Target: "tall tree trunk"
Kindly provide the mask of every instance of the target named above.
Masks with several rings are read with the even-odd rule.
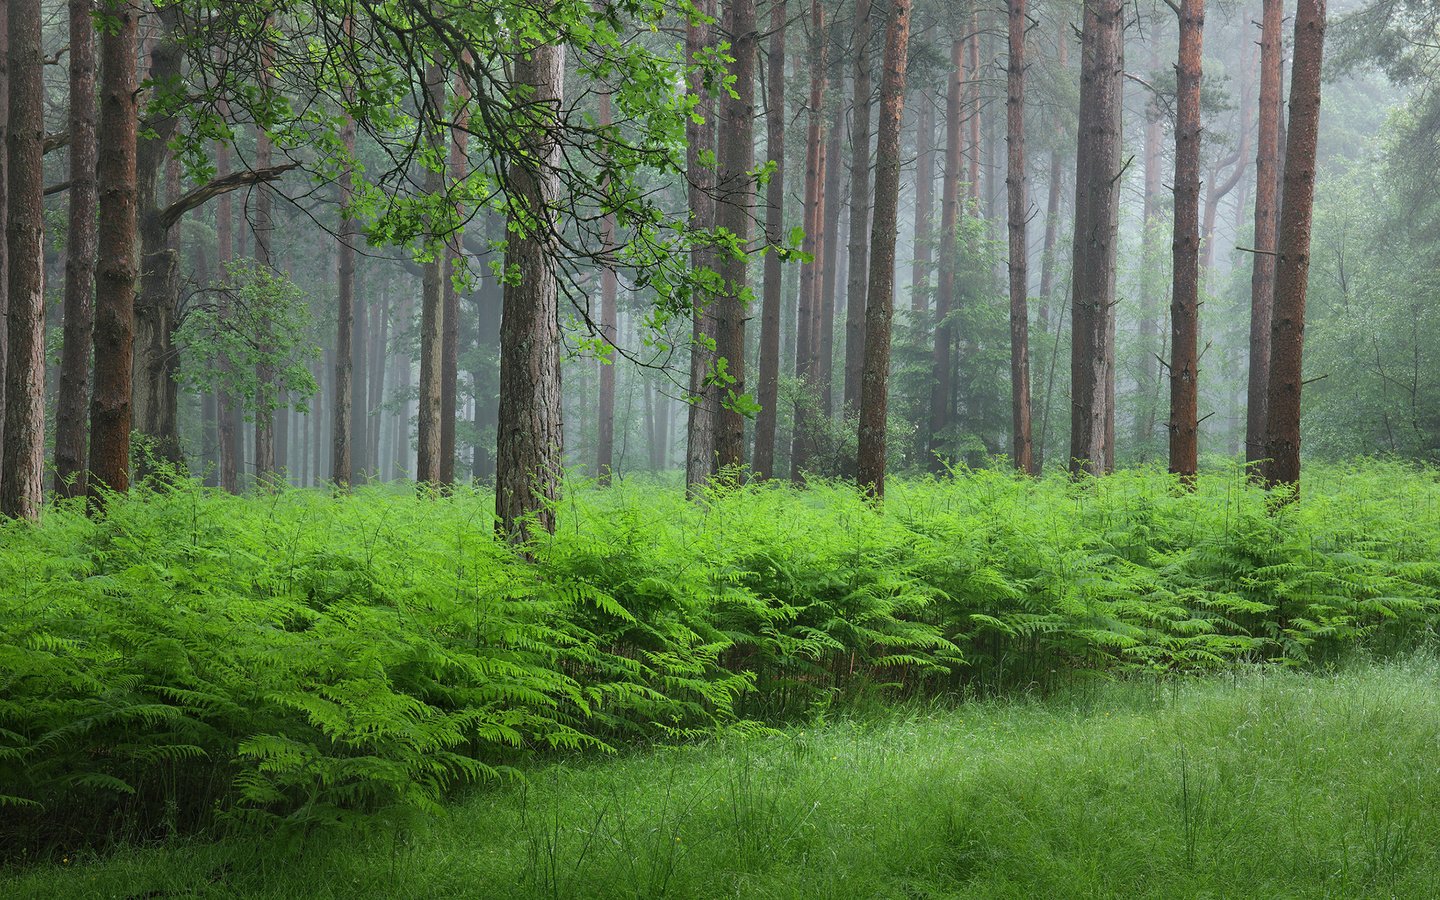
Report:
[[[925,91],[918,106],[917,123],[917,165],[916,210],[914,229],[914,261],[912,271],[912,297],[911,310],[917,322],[929,310],[930,296],[930,276],[933,265],[932,226],[934,207],[935,132],[933,97]]]
[[[85,412],[88,402],[89,367],[93,332],[93,296],[98,234],[96,220],[98,201],[96,178],[97,153],[96,132],[96,36],[92,18],[94,0],[69,0],[69,175],[70,179],[64,295],[64,333],[58,402],[56,411],[55,492],[63,498],[85,495]]]
[[[719,270],[724,285],[717,312],[717,354],[724,360],[729,378],[728,397],[718,415],[715,443],[717,466],[732,469],[743,464],[745,416],[733,402],[746,393],[745,332],[751,219],[754,214],[755,188],[750,172],[753,167],[754,80],[757,32],[756,0],[729,0],[726,7],[726,29],[731,42],[733,84],[721,99],[722,128],[719,145],[719,196],[723,198],[717,209],[717,224],[731,234],[746,251],[742,255],[726,254],[720,261]]]
[[[132,4],[115,3],[106,7],[113,23],[100,35],[101,81],[97,175],[99,220],[94,338],[94,379],[90,411],[90,457],[87,493],[92,505],[103,505],[106,490],[124,493],[129,487],[134,290],[137,274],[138,205],[135,181],[138,125],[137,84],[137,11]]]
[[[819,301],[816,311],[815,343],[816,367],[815,379],[819,390],[819,410],[822,421],[828,421],[833,414],[834,336],[839,262],[841,213],[845,204],[841,197],[843,137],[845,116],[843,100],[837,99],[835,118],[830,127],[826,151],[827,165],[823,189],[825,196],[822,244],[823,252]]]
[[[1300,474],[1300,424],[1305,303],[1309,263],[1316,153],[1320,112],[1321,73],[1326,10],[1325,0],[1299,0],[1296,12],[1288,126],[1271,335],[1272,358],[1268,382],[1265,479],[1268,486],[1293,485],[1298,489]]]
[[[774,0],[771,12],[770,41],[767,56],[768,69],[766,122],[767,134],[766,155],[775,167],[766,188],[766,240],[770,248],[764,259],[764,278],[759,351],[759,385],[752,472],[756,478],[768,478],[774,475],[775,466],[780,350],[781,311],[784,281],[782,261],[777,250],[784,243],[785,103],[785,52],[786,0]]]
[[[979,47],[980,28],[978,12],[972,14],[968,39],[968,66],[967,91],[970,110],[969,121],[969,198],[975,206],[974,214],[979,215],[982,146],[981,141],[982,118],[980,85],[981,81]]]
[[[0,448],[3,448],[5,389],[3,374],[6,370],[8,354],[8,239],[5,234],[8,217],[8,150],[9,98],[8,3],[0,3]],[[3,449],[0,449],[0,462],[3,462]]]
[[[9,517],[37,519],[41,508],[44,439],[45,313],[44,307],[43,202],[44,76],[40,0],[12,0],[9,4],[8,29],[9,88],[7,253],[8,259],[8,353],[5,376],[6,405],[3,438],[3,464],[0,468],[0,513]]]
[[[1247,463],[1255,463],[1265,457],[1266,404],[1271,354],[1270,337],[1276,266],[1278,191],[1281,175],[1279,164],[1282,108],[1281,83],[1283,72],[1282,23],[1284,16],[1284,0],[1262,0],[1260,75],[1254,219],[1254,252],[1252,263],[1245,455]]]
[[[812,259],[801,270],[797,320],[795,372],[800,390],[795,405],[791,460],[791,479],[798,482],[810,465],[810,458],[815,448],[815,429],[812,423],[816,362],[814,326],[821,287],[819,269],[823,256],[825,195],[823,188],[827,164],[824,134],[824,101],[827,74],[827,48],[824,8],[819,0],[811,0],[811,61],[807,137],[804,236],[802,251]]]
[[[353,418],[357,411],[364,416],[363,394],[360,405],[356,407],[356,349],[363,346],[363,333],[357,335],[354,283],[356,224],[350,210],[354,188],[354,171],[350,161],[354,157],[356,142],[355,122],[347,114],[341,129],[341,139],[346,155],[346,165],[339,181],[340,225],[337,247],[337,320],[334,362],[334,397],[332,403],[332,479],[339,487],[348,487],[353,481],[353,450],[356,436],[365,434],[363,429],[356,428]],[[362,360],[359,369],[363,383],[365,371]],[[350,25],[348,19],[344,26],[348,33]]]
[[[1082,64],[1076,176],[1076,213],[1072,267],[1072,408],[1070,471],[1097,474],[1106,471],[1110,450],[1106,437],[1113,434],[1113,409],[1108,401],[1115,371],[1110,336],[1113,330],[1121,164],[1124,4],[1119,0],[1100,0],[1086,5],[1082,29]]]
[[[258,407],[255,413],[255,450],[254,471],[257,482],[264,485],[274,478],[276,470],[275,415],[273,395],[275,375],[272,364],[263,360],[256,368]],[[267,185],[258,189],[252,227],[255,250],[254,257],[259,264],[268,267],[272,265],[271,243],[273,232],[273,198]],[[256,128],[256,166],[261,169],[270,165],[272,148],[270,136],[262,129]],[[261,331],[268,330],[269,322],[261,319]]]
[[[238,403],[224,386],[228,378],[222,378],[217,394],[217,420],[220,488],[233,494],[239,491],[239,473],[241,466],[243,419]],[[218,197],[215,211],[217,280],[223,282],[227,276],[227,267],[233,255],[233,207],[231,195],[227,192]],[[214,145],[217,178],[230,174],[230,149],[227,141],[217,140]],[[218,364],[227,375],[233,374],[234,363],[226,356],[222,356]],[[222,317],[228,310],[228,300],[222,295]],[[222,105],[220,114],[228,116],[228,107]]]
[[[853,86],[851,141],[849,252],[846,297],[845,363],[842,402],[846,409],[856,409],[858,405],[864,358],[864,337],[871,195],[870,171],[871,109],[873,89],[872,58],[870,51],[872,0],[857,0],[853,36],[852,76]],[[923,211],[929,205],[924,201],[926,152],[923,146],[924,119],[929,113],[929,103],[921,103],[922,122],[917,142],[921,144],[920,180],[917,186],[917,236]],[[916,279],[927,268],[919,260],[919,241],[917,237]]]
[[[1026,0],[1008,0],[1009,55],[1007,77],[1007,175],[1012,407],[1012,461],[1020,471],[1036,474],[1032,449],[1030,371],[1028,328],[1028,249],[1027,234],[1028,202],[1026,189],[1024,113]]]
[[[555,207],[559,191],[560,150],[551,126],[563,100],[564,45],[538,44],[514,61],[516,83],[532,87],[530,98],[533,120],[525,124],[525,160],[512,163],[507,174],[507,200],[512,206],[504,270],[517,272],[518,280],[506,282],[500,336],[500,396],[496,499],[499,533],[510,539],[527,540],[541,530],[554,533],[554,503],[559,497],[563,446],[562,439],[558,286],[556,272]]]
[[[941,219],[938,244],[939,266],[935,308],[935,321],[930,388],[928,463],[933,471],[943,471],[945,464],[944,452],[951,408],[952,330],[948,319],[955,305],[958,258],[957,233],[961,200],[960,176],[963,164],[962,141],[962,124],[965,83],[964,57],[965,41],[957,38],[952,44],[950,78],[946,102],[946,147],[942,177]]]
[[[357,370],[363,374],[368,366],[369,372],[368,385],[358,375],[356,381],[364,385],[365,401],[355,407],[359,433],[363,434],[368,445],[365,454],[366,476],[384,480],[386,474],[380,463],[380,442],[384,420],[383,407],[391,320],[395,314],[389,304],[389,294],[383,287],[378,293],[378,305],[371,307],[372,292],[365,290],[366,281],[357,279],[360,288],[356,295],[365,299],[357,309],[357,322],[363,317],[368,320],[365,325],[365,366],[357,356]]]
[[[440,367],[440,415],[439,482],[447,492],[456,481],[458,382],[459,347],[460,343],[459,297],[453,278],[457,267],[461,263],[463,233],[458,230],[448,236],[442,272],[442,316],[443,320]],[[449,158],[451,181],[457,185],[463,182],[468,172],[467,138],[469,122],[469,109],[462,105],[450,134],[451,139]],[[454,82],[454,92],[463,105],[469,103],[468,86],[462,74],[457,72]],[[465,210],[456,207],[457,222],[464,222]]]
[[[441,382],[443,331],[445,327],[443,301],[444,261],[445,253],[441,249],[424,266],[419,350],[420,361],[417,426],[417,456],[416,481],[422,486],[439,484],[441,471]],[[431,64],[426,70],[427,108],[427,142],[434,153],[439,154],[445,146],[439,123],[444,114],[445,96],[443,75],[438,65]],[[424,178],[424,192],[433,199],[443,190],[443,173],[427,168]],[[432,221],[428,227],[427,241],[437,240],[437,224]]]
[[[502,286],[493,274],[484,274],[479,287],[475,294],[477,330],[477,364],[473,376],[476,384],[475,419],[477,450],[474,466],[476,480],[489,482],[494,480],[498,400],[498,341],[502,300]],[[504,228],[504,221],[492,213],[486,213],[485,227],[493,239],[500,236],[494,232]]]
[[[1152,98],[1146,105],[1146,121],[1143,132],[1142,149],[1144,163],[1141,249],[1142,277],[1139,293],[1137,335],[1139,346],[1139,373],[1137,391],[1140,399],[1137,404],[1135,438],[1140,462],[1147,461],[1149,444],[1154,432],[1156,410],[1151,398],[1158,396],[1157,346],[1158,326],[1156,313],[1158,305],[1148,274],[1158,267],[1159,248],[1158,233],[1159,226],[1157,206],[1161,180],[1161,154],[1162,112],[1157,98]],[[1160,65],[1158,49],[1152,47],[1150,69],[1158,72]]]
[[[857,462],[858,483],[876,500],[883,498],[886,461],[886,434],[891,331],[900,167],[900,131],[906,81],[911,0],[893,0],[886,32],[876,158],[875,200],[872,233],[873,240],[867,300],[865,362],[862,383]]]
[[[1204,20],[1204,0],[1181,0],[1177,72],[1176,151],[1174,186],[1173,282],[1171,316],[1172,321],[1170,376],[1169,469],[1190,484],[1196,475],[1198,446],[1198,342],[1200,222],[1199,218],[1202,51]]]
[[[608,361],[602,361],[599,374],[599,415],[596,472],[599,483],[603,486],[611,484],[614,463],[615,393],[616,387],[615,366],[619,360],[616,354],[618,276],[613,264],[606,262],[601,273],[600,337],[608,348]],[[614,214],[605,215],[602,226],[606,254],[616,249],[616,224]],[[604,91],[599,98],[599,123],[603,129],[612,125],[611,95]]]
[[[716,354],[712,347],[717,338],[717,325],[712,297],[702,291],[694,297],[689,388],[691,399],[688,412],[686,460],[686,494],[692,494],[715,473],[715,439],[721,392],[714,378]],[[702,75],[698,68],[687,75],[687,90],[697,99],[694,114],[686,123],[688,200],[691,228],[708,232],[714,227],[716,214],[714,198],[715,172],[706,162],[706,156],[716,147],[715,100],[704,87]],[[686,41],[687,61],[694,63],[706,53],[712,44],[709,26],[705,20],[688,23]],[[691,250],[691,267],[697,272],[715,267],[715,252],[701,241]],[[697,0],[695,9],[710,21],[715,17],[715,0]]]

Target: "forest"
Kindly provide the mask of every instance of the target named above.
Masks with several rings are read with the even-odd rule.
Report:
[[[914,0],[0,0],[0,866],[3,897],[1440,897],[1440,305],[1440,5],[1402,0]]]

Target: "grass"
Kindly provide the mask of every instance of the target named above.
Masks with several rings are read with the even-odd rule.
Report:
[[[1323,675],[1245,667],[1220,676],[1081,683],[1044,700],[1029,698],[905,707],[827,722],[818,711],[809,724],[766,735],[642,749],[609,759],[583,757],[532,767],[523,781],[476,791],[437,816],[368,834],[325,833],[293,848],[250,839],[126,849],[100,859],[67,857],[0,876],[0,895],[8,897],[504,897],[508,898],[895,897],[1436,897],[1440,883],[1440,661],[1427,654],[1392,662],[1356,664]]]

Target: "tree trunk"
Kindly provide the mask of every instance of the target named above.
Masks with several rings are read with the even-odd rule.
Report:
[[[965,85],[964,57],[965,41],[957,38],[952,44],[950,78],[946,102],[946,147],[942,177],[941,219],[938,244],[939,266],[935,308],[935,321],[930,390],[928,465],[938,473],[945,468],[944,450],[951,409],[952,333],[948,319],[956,303],[956,283],[958,260],[957,233],[961,200],[960,177],[963,163],[962,142],[962,122]]]
[[[559,497],[563,450],[556,265],[555,206],[558,199],[560,154],[551,126],[563,100],[564,46],[539,44],[514,60],[515,82],[531,87],[531,117],[522,136],[525,158],[512,162],[507,174],[506,195],[512,207],[504,270],[517,272],[519,279],[505,283],[500,339],[500,396],[496,499],[498,530],[507,539],[526,541],[541,531],[554,533],[554,503]]]
[[[255,412],[255,451],[254,470],[257,483],[264,485],[274,477],[276,468],[275,427],[275,412],[273,406],[274,376],[273,367],[267,362],[261,361],[256,371],[258,408]],[[259,264],[268,267],[272,265],[271,243],[273,230],[273,200],[268,186],[262,186],[257,191],[252,230],[255,248],[254,257]],[[271,165],[271,139],[263,129],[256,127],[256,167],[261,168]],[[268,321],[261,320],[261,330],[268,330]]]
[[[1281,82],[1283,72],[1282,23],[1284,16],[1284,0],[1263,0],[1261,29],[1260,74],[1254,220],[1254,251],[1252,264],[1245,456],[1247,463],[1256,463],[1265,457],[1266,398],[1271,356],[1270,335],[1275,282],[1278,202],[1277,194],[1280,181],[1280,121],[1282,114]]]
[[[827,64],[827,47],[824,8],[819,0],[811,0],[811,53],[809,111],[807,134],[804,237],[801,250],[811,258],[801,269],[797,322],[795,371],[800,390],[795,405],[791,460],[791,480],[799,482],[810,465],[810,459],[815,447],[815,429],[811,422],[817,385],[815,376],[817,359],[814,329],[821,287],[819,268],[823,257],[825,195],[823,189],[827,164],[823,122]]]
[[[217,392],[217,420],[220,488],[233,494],[238,492],[243,425],[242,415],[234,397],[222,386]],[[231,260],[233,249],[232,231],[233,223],[233,204],[229,192],[218,197],[215,216],[217,241],[216,246],[217,280],[223,282],[227,276],[227,266]],[[215,143],[215,157],[217,178],[230,174],[230,158],[228,142],[218,139]],[[233,371],[233,363],[226,355],[217,362],[226,374]],[[222,106],[221,115],[228,115],[228,109]],[[221,303],[228,305],[228,301],[222,296]]]
[[[823,189],[825,197],[822,236],[823,257],[821,266],[819,302],[816,311],[815,343],[816,367],[815,379],[818,387],[820,421],[828,421],[833,414],[834,335],[839,262],[841,213],[845,204],[841,197],[843,137],[845,115],[842,101],[837,101],[836,116],[830,127],[825,155],[827,161]]]
[[[424,264],[419,350],[420,354],[417,430],[417,454],[416,481],[422,486],[439,484],[441,479],[441,377],[444,322],[443,289],[445,252],[437,249],[434,258]],[[428,103],[426,115],[427,141],[433,153],[439,154],[445,145],[438,120],[444,115],[445,96],[443,75],[437,65],[430,65],[425,74]],[[433,199],[443,190],[443,174],[427,168],[424,178],[424,192]],[[427,240],[434,241],[439,237],[434,221],[428,225]]]
[[[475,478],[488,483],[494,479],[498,400],[498,340],[502,299],[502,285],[493,275],[487,272],[483,277],[475,294],[477,331],[477,365],[472,375],[476,383],[475,420],[477,451],[473,462]],[[486,213],[486,229],[493,232],[504,228],[504,221],[491,213]]]
[[[340,225],[337,247],[337,320],[335,349],[334,396],[332,403],[332,478],[336,486],[347,487],[353,482],[353,452],[357,434],[363,436],[364,428],[356,428],[353,418],[357,411],[364,416],[363,392],[360,405],[356,406],[356,381],[363,383],[365,371],[362,359],[359,366],[360,379],[355,378],[357,347],[363,347],[364,332],[357,334],[354,284],[356,224],[350,210],[354,187],[354,170],[348,161],[354,157],[356,142],[355,122],[347,114],[341,129],[341,140],[348,160],[339,180]],[[349,32],[348,19],[344,26]]]
[[[109,8],[113,24],[100,35],[101,83],[97,168],[98,205],[97,280],[94,334],[94,378],[90,412],[90,458],[87,494],[93,506],[104,505],[106,490],[122,493],[129,489],[129,473],[132,390],[133,305],[137,268],[138,207],[135,181],[138,121],[137,90],[137,13],[133,5],[123,4]]]
[[[1325,0],[1299,0],[1296,12],[1288,126],[1271,335],[1272,359],[1268,382],[1265,479],[1267,486],[1292,485],[1298,490],[1300,474],[1300,408],[1306,291],[1309,263],[1316,152],[1320,112],[1321,71],[1326,10]]]
[[[608,361],[602,361],[599,374],[599,413],[596,473],[599,484],[605,487],[611,483],[614,465],[615,395],[616,386],[615,365],[619,362],[616,353],[618,276],[613,265],[607,262],[601,274],[600,337],[608,349]],[[605,253],[613,252],[616,247],[616,221],[612,213],[605,216],[602,225]],[[599,100],[599,123],[602,128],[612,125],[611,95],[607,92],[601,94]]]
[[[9,311],[7,329],[9,348],[5,374],[6,405],[3,438],[3,468],[0,472],[0,514],[14,518],[38,519],[42,500],[45,353],[43,164],[44,114],[44,72],[40,0],[11,0],[7,24],[9,72],[8,187],[7,250]]]
[[[1076,210],[1072,266],[1072,397],[1070,470],[1074,473],[1099,474],[1107,470],[1114,411],[1109,401],[1114,375],[1112,349],[1121,164],[1124,4],[1119,0],[1101,0],[1086,5],[1082,29],[1082,65],[1076,175]]]
[[[713,378],[716,355],[712,346],[717,337],[717,325],[712,297],[700,290],[693,299],[693,316],[689,389],[691,397],[687,427],[686,476],[687,495],[693,495],[715,472],[715,431],[718,423],[720,391]],[[693,71],[687,75],[687,89],[697,100],[694,115],[686,122],[688,199],[691,228],[707,232],[714,227],[716,214],[714,198],[715,171],[705,164],[705,157],[715,146],[715,100],[704,87],[701,72]],[[707,22],[693,21],[687,26],[686,47],[687,60],[695,60],[708,51],[712,43]],[[702,242],[691,249],[691,266],[696,273],[715,267],[714,251]],[[699,0],[695,5],[698,12],[712,20],[715,12],[715,0]]]
[[[875,200],[872,233],[873,240],[867,300],[865,359],[862,382],[857,464],[858,482],[871,497],[883,500],[886,458],[886,434],[891,331],[900,166],[900,131],[906,80],[911,0],[893,0],[886,32],[876,158]]]
[[[1007,83],[1007,175],[1012,407],[1012,462],[1019,470],[1036,475],[1032,450],[1030,372],[1028,328],[1028,250],[1027,233],[1028,201],[1026,188],[1024,114],[1026,0],[1008,0],[1009,52]]]
[[[786,0],[775,0],[772,9],[770,27],[771,36],[767,56],[768,71],[766,121],[767,133],[766,154],[775,167],[766,188],[766,240],[770,247],[764,259],[764,277],[759,354],[759,386],[752,473],[755,478],[773,477],[775,466],[780,349],[780,330],[784,272],[778,248],[784,244],[785,102],[785,48]]]
[[[1157,346],[1158,324],[1156,320],[1157,298],[1147,275],[1155,268],[1159,268],[1157,230],[1159,226],[1157,206],[1160,187],[1161,165],[1162,110],[1156,97],[1146,104],[1146,123],[1143,131],[1142,148],[1144,163],[1141,248],[1142,276],[1139,293],[1137,335],[1139,346],[1139,368],[1135,439],[1140,463],[1147,461],[1149,445],[1154,432],[1156,410],[1152,398],[1158,398]],[[1159,53],[1152,45],[1150,69],[1157,72],[1160,66]]]
[[[370,298],[371,292],[364,289],[366,282],[357,278],[358,288],[357,297],[365,298],[357,310],[357,321],[365,318],[365,365],[360,365],[361,360],[357,357],[358,372],[364,373],[367,366],[369,370],[368,384],[364,384],[365,400],[356,408],[357,428],[369,444],[365,452],[365,476],[384,480],[385,474],[380,461],[380,441],[384,420],[383,407],[391,320],[394,314],[390,307],[388,291],[383,288],[378,292],[378,305],[371,308]],[[357,383],[364,381],[357,376]]]
[[[1179,45],[1177,70],[1176,153],[1174,188],[1173,280],[1171,318],[1169,469],[1186,483],[1193,483],[1197,468],[1198,438],[1198,341],[1200,221],[1199,217],[1202,51],[1204,20],[1204,0],[1181,0]]]
[[[9,84],[8,17],[8,3],[0,3],[0,464],[3,464],[3,441],[5,398],[4,374],[6,370],[8,354],[8,240],[6,233],[8,218],[8,164]]]
[[[980,27],[977,13],[973,13],[970,24],[970,31],[967,42],[968,50],[968,75],[966,88],[970,108],[969,123],[969,195],[971,202],[975,205],[974,214],[979,215],[982,146],[981,141],[982,117],[981,113],[979,43]]]
[[[456,477],[459,349],[460,342],[459,297],[453,277],[462,257],[462,232],[456,231],[448,237],[442,281],[442,316],[443,320],[440,368],[440,446],[439,479],[442,488],[448,491],[454,485]],[[467,143],[469,120],[468,109],[462,107],[456,123],[451,129],[451,142],[449,158],[451,179],[454,184],[462,183],[468,173]],[[455,94],[464,104],[469,101],[468,85],[461,74],[457,72],[454,83]],[[465,221],[465,210],[456,208],[457,221]]]
[[[85,433],[91,347],[93,339],[93,296],[98,234],[96,220],[98,200],[96,180],[97,150],[96,135],[96,36],[92,18],[93,0],[69,0],[69,175],[70,179],[64,295],[64,330],[59,392],[56,411],[55,492],[60,498],[85,495]]]
[[[873,89],[872,60],[870,49],[872,0],[857,0],[853,38],[853,86],[851,139],[849,252],[846,297],[845,363],[842,402],[846,409],[855,410],[858,406],[864,356],[864,338],[871,196],[870,168],[871,110]],[[920,196],[924,189],[925,175],[922,170],[917,188],[916,234],[920,233],[922,212],[930,205]],[[922,144],[920,169],[925,168],[926,152],[923,147],[924,117],[928,115],[929,103],[922,103],[920,135],[916,142]],[[919,262],[917,236],[916,279],[925,267]]]
[[[917,323],[929,309],[930,297],[930,276],[933,265],[932,230],[934,196],[935,140],[934,107],[930,93],[924,92],[918,105],[917,126],[917,164],[916,209],[914,228],[914,259],[912,271],[911,309]]]
[[[717,208],[717,225],[729,232],[745,251],[740,255],[726,253],[718,266],[724,285],[717,312],[717,353],[725,363],[729,381],[726,401],[718,414],[715,442],[717,466],[733,469],[743,464],[745,415],[733,402],[746,394],[745,333],[751,219],[754,215],[755,187],[750,171],[753,167],[754,80],[757,32],[756,0],[729,0],[726,6],[726,28],[731,44],[733,82],[721,101],[721,119],[724,123],[719,142],[719,195],[722,199]]]

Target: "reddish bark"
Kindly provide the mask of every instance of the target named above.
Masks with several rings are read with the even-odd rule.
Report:
[[[93,294],[98,235],[96,221],[98,198],[96,179],[97,149],[96,134],[96,36],[92,18],[94,4],[89,0],[69,0],[69,199],[64,296],[64,331],[59,390],[56,412],[55,491],[60,497],[82,497],[85,491],[86,408],[88,404],[89,365],[93,333]]]
[[[1204,0],[1181,0],[1177,71],[1176,150],[1174,185],[1173,277],[1171,316],[1172,324],[1170,374],[1169,469],[1186,483],[1193,482],[1197,467],[1198,437],[1198,396],[1199,272],[1200,231],[1199,211],[1201,122],[1200,106]]]
[[[1007,172],[1011,361],[1012,411],[1011,461],[1020,471],[1035,474],[1031,434],[1030,372],[1028,330],[1028,251],[1027,234],[1028,202],[1026,189],[1024,111],[1026,0],[1008,0],[1009,57],[1007,71]]]
[[[717,417],[715,441],[717,467],[731,469],[743,464],[745,415],[733,403],[746,392],[745,338],[750,227],[754,204],[753,147],[755,46],[757,37],[755,0],[730,0],[726,6],[726,28],[731,44],[733,82],[721,101],[722,128],[719,144],[719,194],[722,199],[717,208],[717,225],[729,232],[747,252],[737,255],[728,253],[720,260],[719,271],[723,282],[722,295],[717,302],[717,353],[725,364],[729,380],[725,401]]]
[[[94,378],[90,409],[90,439],[87,495],[93,505],[103,505],[106,490],[124,493],[129,487],[134,289],[137,276],[138,205],[135,180],[137,144],[137,12],[131,4],[114,4],[107,9],[114,22],[100,37],[101,93],[98,133],[100,150],[97,160],[98,218],[97,282],[94,329]]]
[[[45,321],[44,310],[43,201],[44,75],[40,0],[10,0],[7,26],[9,71],[8,188],[8,214],[6,219],[8,319],[6,327],[9,349],[6,362],[3,461],[0,465],[0,513],[13,518],[38,519],[42,498],[44,431]]]
[[[1258,120],[1251,298],[1245,451],[1247,463],[1255,463],[1265,457],[1266,398],[1271,357],[1270,336],[1274,291],[1277,234],[1278,190],[1281,174],[1279,163],[1282,108],[1281,88],[1283,56],[1281,41],[1284,0],[1263,0],[1260,48],[1260,82]]]
[[[906,79],[911,0],[893,0],[886,35],[877,140],[874,215],[872,225],[872,250],[867,298],[865,361],[862,381],[857,463],[858,484],[877,501],[884,496],[891,331],[900,167],[900,133]]]
[[[1306,291],[1309,265],[1316,152],[1320,113],[1321,75],[1326,9],[1325,0],[1299,0],[1296,10],[1288,126],[1271,333],[1272,354],[1267,393],[1266,461],[1262,468],[1267,486],[1292,485],[1298,490],[1300,475],[1300,424]]]

